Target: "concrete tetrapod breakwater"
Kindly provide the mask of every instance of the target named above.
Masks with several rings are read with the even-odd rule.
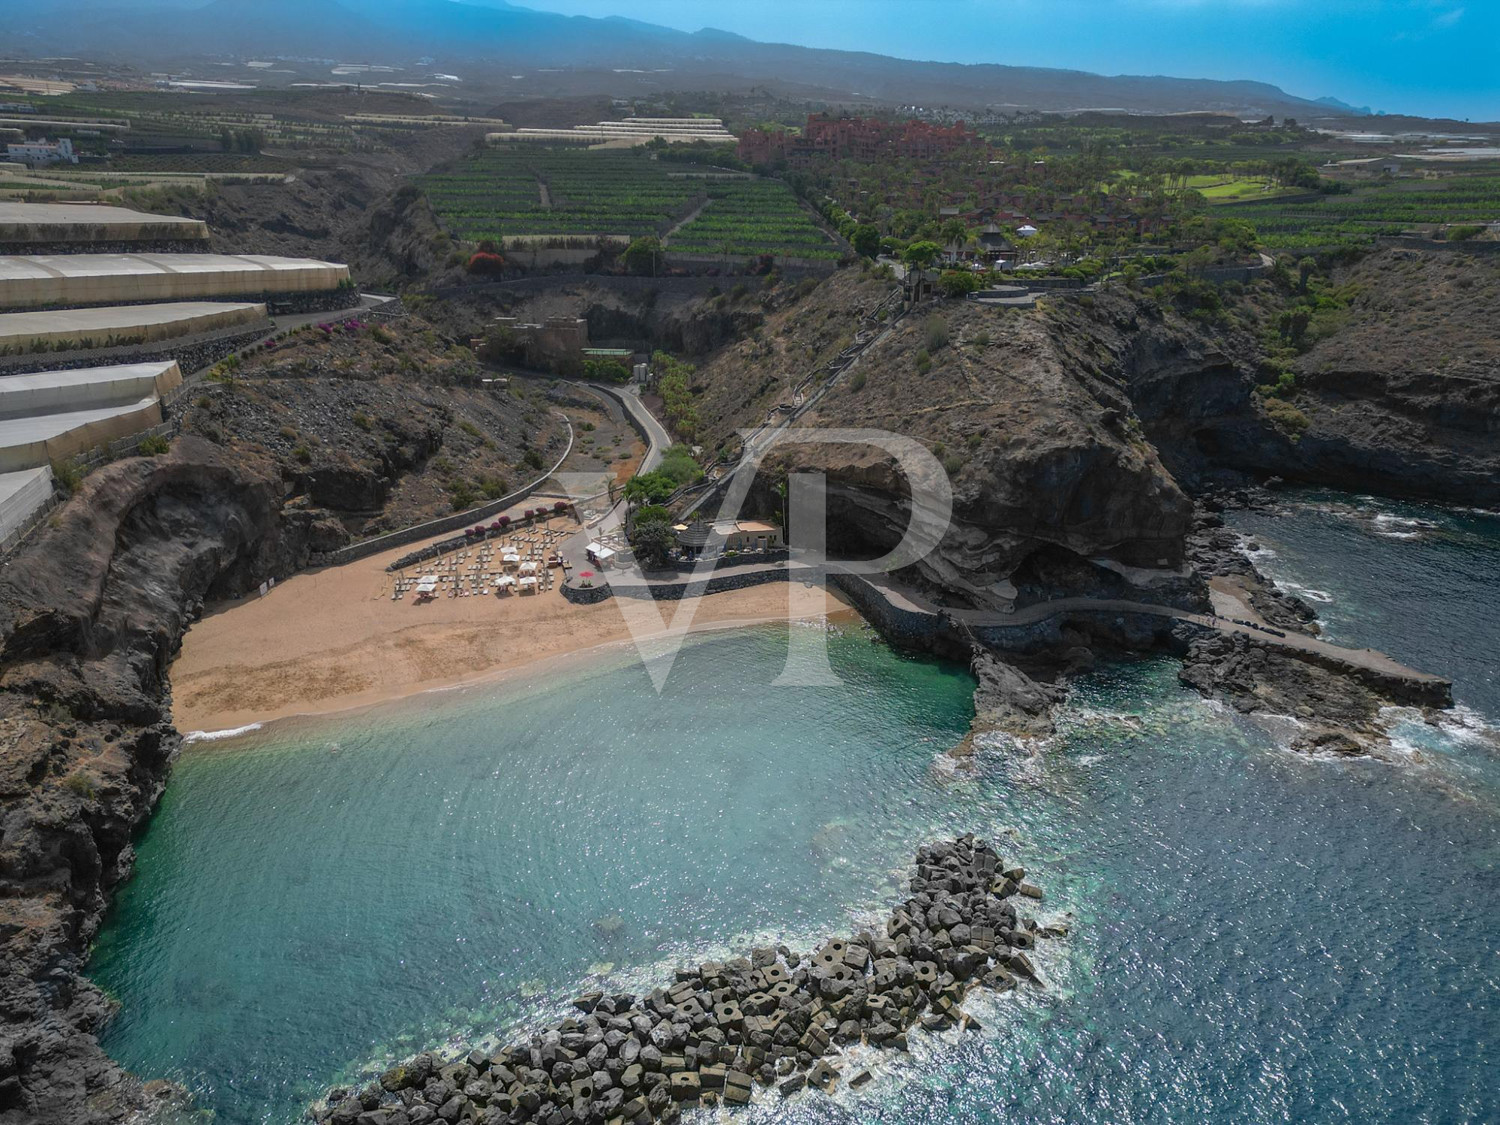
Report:
[[[1007,867],[991,845],[970,835],[919,848],[908,898],[889,915],[884,931],[831,939],[809,955],[783,947],[753,949],[748,956],[676,970],[676,981],[643,996],[588,993],[573,1000],[577,1015],[492,1053],[475,1049],[444,1062],[427,1053],[391,1067],[358,1091],[335,1089],[308,1113],[315,1121],[337,1125],[518,1125],[523,1122],[637,1125],[678,1120],[684,1109],[721,1103],[742,1104],[773,1087],[785,1098],[808,1088],[830,1092],[841,1081],[855,1088],[871,1080],[870,1071],[845,1068],[839,1048],[858,1043],[905,1051],[908,1030],[979,1026],[960,1006],[970,988],[1012,989],[1021,981],[1040,983],[1027,952],[1040,936],[1062,936],[1019,914],[1014,896],[1042,897],[1021,867]]]

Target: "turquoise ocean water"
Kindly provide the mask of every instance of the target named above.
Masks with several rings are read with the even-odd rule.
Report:
[[[1441,729],[1396,717],[1401,762],[1309,760],[1280,748],[1277,735],[1179,688],[1170,659],[1106,666],[1076,687],[1058,737],[1033,753],[997,741],[961,771],[944,754],[967,728],[972,682],[962,669],[898,656],[854,628],[830,638],[842,688],[775,688],[787,645],[784,626],[694,638],[657,697],[642,666],[619,654],[567,671],[194,746],[183,755],[93,957],[92,973],[122,1004],[104,1045],[137,1072],[183,1081],[222,1122],[290,1122],[331,1083],[428,1046],[526,1029],[585,986],[651,987],[675,964],[772,938],[800,945],[888,910],[914,846],[938,833],[973,830],[993,836],[1047,888],[1041,915],[1072,914],[1073,934],[1039,951],[1048,987],[973,1001],[983,1033],[915,1038],[911,1057],[879,1059],[878,1080],[858,1091],[765,1100],[736,1116],[754,1122],[1474,1122],[1500,1119],[1500,750],[1487,723],[1500,714],[1494,667],[1500,624],[1488,600],[1500,574],[1500,522],[1491,517],[1309,494],[1277,514],[1236,517],[1263,545],[1262,566],[1318,594],[1330,634],[1453,676],[1462,710]]]

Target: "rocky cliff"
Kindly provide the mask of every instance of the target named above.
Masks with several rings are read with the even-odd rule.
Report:
[[[1192,506],[1143,434],[1125,385],[1089,365],[1074,364],[1045,320],[1027,311],[945,301],[881,328],[879,338],[798,425],[880,429],[918,439],[942,466],[953,491],[954,521],[938,549],[919,565],[924,578],[963,603],[984,607],[1014,595],[1005,585],[1035,556],[1076,561],[1086,572],[1093,558],[1153,569],[1180,565]],[[763,330],[722,353],[697,373],[707,444],[733,443],[735,426],[758,424],[780,403],[791,404],[794,380],[831,360],[854,337],[859,310],[874,308],[891,284],[850,270],[825,283],[804,301],[774,315]],[[800,446],[778,460],[776,470],[821,469],[829,475],[831,546],[856,554],[887,550],[906,523],[906,486],[891,460],[864,446]]]
[[[409,526],[506,493],[536,477],[541,466],[553,464],[566,446],[568,429],[538,384],[482,384],[484,372],[468,349],[443,338],[419,317],[409,315],[383,326],[332,325],[312,328],[248,354],[221,379],[207,381],[186,400],[182,430],[276,464],[287,495],[318,518],[316,551],[332,550],[351,540]]]
[[[232,455],[200,439],[185,437],[166,456],[122,461],[88,476],[78,493],[0,573],[0,890],[0,1122],[94,1123],[123,1120],[151,1095],[100,1051],[94,1033],[110,1008],[105,997],[81,975],[87,949],[107,906],[108,892],[131,872],[134,840],[161,792],[179,737],[171,725],[167,670],[186,624],[205,598],[241,595],[269,575],[287,575],[306,559],[306,527],[280,517],[281,489],[275,472],[243,455]]]
[[[1500,294],[1500,260],[1387,249],[1333,270],[1327,288],[1338,300],[1318,316],[1301,352],[1285,362],[1290,386],[1275,405],[1256,390],[1279,377],[1266,353],[1276,338],[1274,321],[1292,294],[1267,281],[1225,295],[1224,307],[1213,316],[1198,315],[1148,294],[1115,289],[1084,300],[1049,301],[1043,313],[1076,366],[1094,366],[1124,386],[1148,436],[1179,481],[1189,488],[1277,476],[1302,483],[1459,503],[1500,504],[1500,342],[1489,321]],[[1267,409],[1280,404],[1281,422]]]

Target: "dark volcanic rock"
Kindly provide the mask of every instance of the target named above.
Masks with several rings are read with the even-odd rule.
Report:
[[[1052,716],[1053,709],[1066,696],[1066,688],[1057,685],[1037,682],[1013,665],[1005,662],[986,650],[975,650],[971,668],[978,681],[975,693],[976,714],[970,732],[1000,731],[1025,737],[1050,735],[1055,732]]]
[[[1273,646],[1245,634],[1202,634],[1190,641],[1178,678],[1205,695],[1227,701],[1239,711],[1291,716],[1304,728],[1293,745],[1306,750],[1330,749],[1345,753],[1360,752],[1377,747],[1385,738],[1379,719],[1381,709],[1389,705],[1442,708],[1452,706],[1451,684],[1439,679],[1418,682]]]
[[[462,1099],[487,1088],[484,1123],[581,1120],[670,1123],[691,1107],[750,1102],[756,1085],[777,1087],[784,1098],[809,1087],[829,1091],[842,1073],[833,1060],[843,1046],[861,1043],[906,1050],[906,1027],[980,1026],[959,1008],[970,985],[1013,989],[1017,976],[1037,980],[1029,958],[1014,947],[1033,948],[1035,921],[1018,922],[1012,895],[1041,896],[1020,867],[1006,869],[990,845],[969,835],[919,848],[909,896],[888,919],[884,937],[868,933],[830,940],[812,955],[810,970],[786,950],[756,949],[750,957],[677,969],[675,983],[645,996],[586,994],[573,1002],[581,1015],[488,1057],[470,1051],[462,1067],[473,1074],[461,1098],[442,1082],[429,1083],[415,1100],[375,1089],[376,1105],[405,1106],[407,1122],[460,1121],[467,1111]],[[310,1111],[316,1121],[343,1124],[348,1112],[338,1089]],[[569,1044],[593,1043],[581,1074],[559,1062],[549,1070],[546,1064]],[[420,1059],[386,1071],[385,1090],[399,1088]],[[634,1046],[642,1064],[611,1069]],[[850,1082],[862,1086],[871,1076],[860,1070]],[[941,965],[928,958],[930,947],[940,947]],[[665,1039],[670,1055],[647,1043]]]
[[[167,669],[189,617],[206,597],[238,595],[269,575],[289,575],[307,556],[299,529],[279,522],[280,485],[274,474],[198,439],[182,438],[167,456],[120,461],[86,478],[77,496],[0,572],[0,781],[4,806],[0,852],[0,1007],[6,1022],[0,1037],[0,1122],[40,1121],[65,1125],[122,1120],[142,1106],[149,1095],[100,1050],[95,1035],[110,1006],[82,974],[86,949],[103,915],[109,889],[130,873],[133,840],[161,791],[179,737],[170,723]]]

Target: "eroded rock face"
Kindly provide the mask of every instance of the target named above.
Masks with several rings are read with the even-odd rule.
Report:
[[[280,485],[273,471],[187,436],[167,456],[121,461],[86,478],[77,496],[0,573],[0,943],[0,1122],[94,1123],[122,1120],[152,1096],[101,1051],[94,1035],[109,1011],[107,1000],[81,975],[86,951],[103,915],[108,891],[128,874],[134,857],[131,841],[159,796],[179,737],[171,725],[166,671],[187,623],[206,597],[238,595],[269,575],[287,575],[307,558],[302,529],[279,521]]]
[[[1293,746],[1304,751],[1331,750],[1342,753],[1358,753],[1383,748],[1387,735],[1380,721],[1381,709],[1390,705],[1430,708],[1452,707],[1451,684],[1439,680],[1423,683],[1388,676],[1279,649],[1244,634],[1195,635],[1188,645],[1178,678],[1208,697],[1221,699],[1242,712],[1292,717],[1301,725]]]
[[[997,731],[1023,737],[1038,737],[1054,734],[1053,711],[1066,697],[1066,688],[1060,685],[1034,680],[1019,668],[984,650],[976,650],[970,666],[978,682],[974,695],[976,714],[970,728],[973,734]]]
[[[1046,311],[1053,337],[1075,368],[1093,365],[1124,386],[1149,438],[1178,481],[1195,492],[1225,475],[1260,478],[1272,475],[1321,486],[1489,506],[1500,501],[1500,353],[1489,317],[1500,294],[1500,260],[1385,249],[1335,271],[1332,282],[1356,291],[1339,328],[1291,362],[1296,388],[1290,400],[1306,422],[1302,432],[1286,432],[1271,423],[1254,388],[1265,380],[1263,335],[1286,299],[1270,282],[1259,283],[1234,300],[1234,317],[1220,323],[1197,322],[1124,290],[1099,292],[1090,303],[1055,302]]]
[[[923,577],[972,605],[989,606],[999,598],[994,588],[1041,547],[1058,547],[1082,558],[1102,557],[1140,567],[1176,567],[1193,517],[1191,504],[1144,437],[1124,387],[1066,354],[1047,322],[1027,312],[949,301],[916,311],[892,327],[871,328],[856,314],[874,307],[890,287],[851,272],[829,280],[803,302],[775,315],[759,338],[728,349],[697,373],[708,445],[731,440],[736,426],[762,420],[753,413],[792,403],[793,384],[782,364],[799,378],[815,364],[826,363],[860,331],[877,337],[860,359],[798,424],[809,427],[872,428],[915,438],[932,453],[953,492],[953,520],[938,549],[919,564]],[[908,522],[908,485],[894,463],[876,448],[854,445],[804,445],[773,455],[772,471],[824,471],[829,479],[830,545],[853,555],[872,556],[890,548]]]

